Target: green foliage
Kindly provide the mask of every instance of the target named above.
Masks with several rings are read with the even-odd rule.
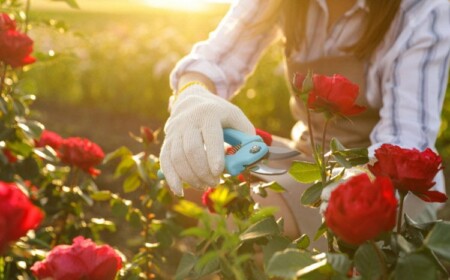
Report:
[[[254,201],[255,196],[267,197],[269,193],[284,193],[284,187],[275,182],[243,182],[226,174],[210,196],[215,213],[194,202],[173,197],[165,183],[157,178],[159,159],[150,152],[154,143],[143,143],[138,154],[127,147],[121,147],[107,154],[102,167],[107,171],[99,175],[122,186],[116,190],[107,185],[98,185],[99,181],[77,168],[61,162],[56,151],[50,147],[36,147],[35,140],[40,137],[45,125],[33,119],[30,108],[37,95],[63,103],[72,103],[119,112],[135,112],[155,119],[161,124],[167,116],[168,74],[178,59],[189,51],[191,44],[205,37],[223,15],[224,9],[199,15],[195,20],[190,14],[149,10],[131,15],[74,12],[32,11],[29,18],[23,14],[23,1],[0,1],[1,9],[16,14],[20,24],[30,26],[39,63],[20,69],[8,69],[3,73],[9,83],[2,83],[0,102],[0,181],[14,181],[46,215],[45,223],[16,242],[0,260],[0,279],[32,279],[30,267],[57,245],[70,243],[73,238],[81,234],[97,242],[111,244],[122,256],[124,264],[117,277],[121,279],[200,279],[206,276],[218,275],[224,279],[412,279],[440,279],[448,276],[444,264],[450,261],[449,222],[439,221],[420,225],[406,217],[402,231],[381,237],[374,242],[367,242],[358,247],[338,242],[323,223],[315,238],[325,234],[330,242],[330,253],[318,252],[311,247],[310,237],[304,234],[293,240],[284,234],[284,219],[275,219],[276,207],[262,208]],[[280,70],[281,53],[275,45],[264,56],[256,71],[234,101],[243,108],[255,125],[286,137],[293,122],[286,108],[289,96],[287,86]],[[367,163],[367,149],[347,149],[335,139],[330,143],[331,151],[315,163],[295,162],[289,172],[300,183],[314,183],[300,198],[304,205],[315,207],[319,206],[324,188],[337,183],[348,169]],[[447,130],[443,128],[438,146],[445,156],[449,145]],[[447,126],[449,103],[445,100],[443,126]],[[73,8],[79,8],[75,0],[61,0]],[[78,24],[84,34],[79,34],[70,27]],[[11,160],[9,152],[15,156],[17,161]],[[255,106],[246,106],[250,102]]]

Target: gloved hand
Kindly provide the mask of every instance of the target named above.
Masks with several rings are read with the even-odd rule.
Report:
[[[183,195],[182,181],[193,187],[202,188],[209,186],[216,186],[219,182],[220,176],[224,169],[224,147],[223,128],[232,128],[248,134],[255,134],[255,128],[239,108],[226,100],[210,92],[204,87],[200,85],[191,85],[184,90],[172,106],[171,114],[165,126],[165,139],[161,149],[160,158],[161,168],[167,182],[174,194],[179,196]]]

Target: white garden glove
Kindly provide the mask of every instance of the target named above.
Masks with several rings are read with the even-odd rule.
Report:
[[[175,195],[183,196],[182,181],[193,187],[199,188],[218,185],[221,174],[224,170],[224,147],[223,128],[233,128],[248,134],[255,135],[255,128],[239,108],[226,100],[210,92],[204,86],[193,84],[182,91],[173,105],[170,116],[165,126],[165,139],[161,149],[160,158],[161,168],[168,184]]]

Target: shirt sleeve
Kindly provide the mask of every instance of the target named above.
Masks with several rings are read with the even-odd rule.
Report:
[[[268,25],[261,29],[259,23],[262,19],[270,21],[277,17],[276,9],[274,9],[274,3],[280,0],[243,0],[235,2],[218,26],[215,31],[212,32],[207,40],[195,44],[191,52],[177,63],[170,75],[170,83],[172,90],[176,89],[180,77],[183,73],[190,72],[195,72],[203,74],[211,80],[215,85],[218,95],[225,98],[230,98],[242,85],[248,76],[253,70],[262,53],[270,43],[274,41],[278,34],[276,24]]]
[[[383,105],[380,111],[380,121],[375,127],[371,134],[372,145],[369,149],[369,154],[373,155],[374,151],[385,142],[408,148],[416,148],[422,150],[428,147],[433,148],[439,131],[442,108],[448,77],[450,42],[450,5],[447,1],[431,10],[427,16],[420,22],[416,22],[413,27],[409,25],[413,30],[404,42],[403,47],[391,65],[381,70],[381,88]]]

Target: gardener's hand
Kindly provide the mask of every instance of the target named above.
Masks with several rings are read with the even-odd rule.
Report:
[[[219,182],[220,176],[224,169],[224,147],[223,128],[233,128],[248,134],[255,134],[255,128],[240,109],[226,100],[213,94],[201,85],[193,84],[182,91],[172,106],[171,114],[164,128],[165,137],[160,156],[161,168],[168,184],[173,192],[179,196],[183,195],[182,181],[196,188],[202,188],[208,186],[216,186]]]

